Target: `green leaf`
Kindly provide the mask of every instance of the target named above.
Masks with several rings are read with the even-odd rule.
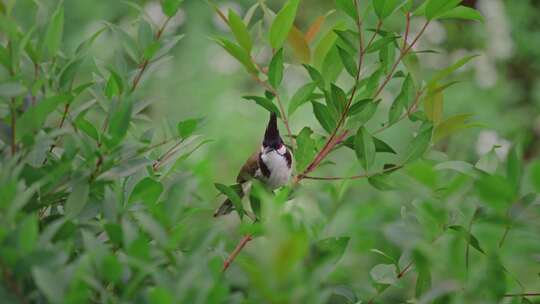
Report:
[[[499,147],[495,146],[489,152],[482,156],[476,164],[475,167],[478,169],[490,174],[494,174],[496,171],[499,164],[499,160],[495,150]]]
[[[383,20],[385,19],[391,15],[401,6],[405,4],[405,0],[377,0],[373,1],[373,5],[376,15],[380,18],[378,19]]]
[[[316,145],[315,141],[310,136],[314,133],[309,127],[304,127],[298,135],[296,139],[297,143],[297,147],[294,154],[296,164],[297,172],[303,172],[316,154],[317,153],[316,149]]]
[[[350,239],[349,237],[331,237],[318,241],[314,246],[315,253],[317,262],[329,262],[333,264],[337,263],[343,255],[346,249]]]
[[[283,64],[283,49],[279,49],[274,55],[270,63],[268,73],[268,80],[271,86],[277,89],[279,85],[280,85],[283,78],[284,65]]]
[[[185,139],[189,137],[196,131],[199,121],[199,119],[186,119],[188,120],[180,121],[177,126],[178,136],[183,139]]]
[[[65,212],[68,217],[73,218],[80,214],[83,209],[88,201],[89,195],[89,182],[85,179],[80,179],[74,183],[72,191],[69,196],[66,202],[65,207]]]
[[[415,294],[416,298],[419,298],[430,290],[432,285],[431,274],[429,270],[428,268],[428,270],[419,272],[416,281]]]
[[[108,98],[112,98],[112,97],[121,95],[124,89],[124,83],[122,78],[112,67],[108,69],[110,73],[109,79],[108,80],[105,86],[105,94]]]
[[[396,266],[393,264],[379,264],[377,265],[371,269],[370,274],[371,277],[376,283],[386,285],[391,285],[395,283],[397,279],[397,275]]]
[[[354,0],[336,0],[336,7],[343,12],[349,16],[354,20],[356,21],[358,18],[358,12],[353,1],[356,1]]]
[[[346,70],[352,77],[356,77],[357,71],[357,65],[352,55],[351,55],[346,51],[338,46],[338,52],[341,60]]]
[[[154,287],[152,288],[151,288],[148,295],[149,301],[151,303],[167,304],[171,304],[175,303],[174,297],[173,296],[169,290],[168,290],[163,287]]]
[[[442,90],[432,89],[428,89],[428,94],[424,97],[423,101],[424,105],[424,111],[427,117],[433,124],[438,125],[442,121],[443,117],[444,96]]]
[[[316,87],[316,83],[308,83],[298,89],[291,99],[288,110],[289,117],[290,116],[301,106],[305,103],[309,101],[309,98]]]
[[[214,184],[214,185],[218,191],[225,195],[233,204],[235,208],[235,209],[242,220],[244,213],[244,211],[242,203],[241,198],[236,190],[230,187],[223,184],[217,183]]]
[[[518,192],[521,184],[522,170],[522,158],[521,153],[517,150],[520,150],[514,145],[509,152],[507,158],[506,169],[507,177],[508,179],[516,190]]]
[[[278,116],[276,117],[281,117],[281,114],[277,106],[270,100],[264,97],[256,96],[243,96],[244,99],[253,101],[258,105],[264,108],[269,111],[269,112],[274,113]]]
[[[149,60],[153,59],[156,54],[157,54],[161,47],[161,45],[160,41],[152,41],[144,50],[143,55],[143,59],[145,60]]]
[[[313,111],[315,115],[316,118],[323,128],[329,133],[331,133],[335,127],[336,126],[336,122],[333,118],[327,106],[317,102],[313,101],[312,100]]]
[[[106,281],[109,282],[115,283],[119,282],[122,276],[123,272],[123,268],[117,257],[113,254],[108,254],[103,258],[102,267],[103,275]]]
[[[162,6],[162,10],[165,15],[169,17],[171,17],[175,16],[183,0],[163,0],[161,6]]]
[[[464,6],[458,6],[438,16],[437,19],[457,19],[472,20],[482,22],[484,21],[484,17],[480,14],[480,12],[472,8]]]
[[[334,44],[332,48],[329,51],[324,59],[322,66],[322,74],[327,82],[335,82],[341,73],[344,67],[341,61],[337,45]]]
[[[430,20],[434,19],[438,16],[444,14],[453,9],[460,4],[462,0],[428,0],[426,5],[425,8],[425,16]]]
[[[405,162],[412,162],[418,159],[423,156],[423,155],[430,145],[432,135],[433,131],[433,127],[429,124],[425,124],[421,129],[417,136],[413,140],[409,146],[408,150],[406,154]]]
[[[269,38],[272,48],[277,49],[281,48],[283,44],[287,38],[292,27],[295,19],[298,6],[299,6],[300,0],[288,0],[276,16],[270,28]]]
[[[66,91],[70,91],[76,74],[80,66],[83,61],[83,58],[76,58],[71,60],[70,60],[62,70],[60,73],[59,82],[59,84],[62,90]]]
[[[64,301],[65,286],[61,276],[61,273],[55,272],[43,267],[34,267],[32,270],[32,274],[34,281],[37,286],[43,293],[47,299],[51,303],[63,303]]]
[[[467,122],[472,115],[470,114],[461,114],[450,117],[442,122],[436,126],[433,137],[433,142],[436,143],[443,139],[456,133],[462,130],[474,127],[475,125]]]
[[[155,180],[150,177],[146,177],[138,182],[133,189],[130,196],[129,201],[131,203],[141,201],[147,204],[152,204],[156,203],[160,196],[163,191],[163,186],[160,182]]]
[[[356,155],[362,166],[367,172],[375,161],[376,150],[374,142],[372,137],[367,131],[364,127],[360,127],[357,132],[354,143]]]
[[[229,9],[228,16],[229,24],[232,31],[239,45],[243,47],[245,51],[249,54],[252,49],[252,43],[250,35],[248,30],[246,26],[240,17],[231,9]]]
[[[468,244],[478,251],[479,252],[485,255],[485,253],[483,249],[482,249],[478,240],[475,236],[468,232],[464,227],[457,225],[456,225],[449,226],[449,230],[450,229],[457,232],[459,236],[466,240]]]
[[[27,111],[22,114],[17,121],[16,127],[17,131],[16,135],[18,140],[29,134],[34,132],[42,128],[49,114],[53,112],[59,104],[66,102],[71,98],[66,95],[61,95],[48,98],[39,102],[36,106],[32,107]]]
[[[44,40],[43,46],[46,54],[50,57],[56,55],[61,45],[64,27],[64,10],[62,6],[59,6],[52,16],[48,24]]]
[[[119,106],[115,109],[112,115],[110,120],[109,131],[108,133],[111,138],[110,143],[111,146],[116,146],[124,137],[127,133],[132,114],[132,99],[126,99],[121,101]]]
[[[17,228],[18,232],[18,243],[17,250],[19,254],[23,256],[33,251],[36,246],[38,238],[39,232],[38,223],[38,219],[36,215],[31,214],[27,216],[19,223]]]
[[[81,130],[87,135],[93,139],[97,142],[99,141],[99,133],[94,125],[92,124],[81,115],[75,120],[76,127]]]
[[[435,76],[428,82],[427,86],[432,88],[436,86],[439,82],[447,77],[460,68],[466,64],[471,60],[476,57],[478,56],[476,55],[471,55],[473,56],[468,56],[461,59],[452,65],[442,70],[435,74]],[[448,0],[443,0],[446,1]]]
[[[339,116],[344,112],[347,102],[347,98],[346,94],[341,88],[334,84],[331,84],[331,93],[330,98],[327,98],[327,102],[328,106],[332,108],[337,114],[337,116]]]
[[[499,175],[488,175],[486,174],[479,179],[476,183],[476,190],[481,199],[495,209],[502,212],[512,205],[516,199],[516,192],[513,186],[509,180]]]
[[[321,90],[324,90],[326,85],[325,86],[325,81],[323,77],[319,71],[310,65],[304,64],[304,68],[308,71],[308,73],[313,81]]]
[[[228,53],[239,61],[247,70],[250,73],[256,74],[257,70],[251,59],[250,55],[241,47],[226,39],[222,38],[216,38],[216,42],[224,48]]]
[[[27,88],[25,86],[18,82],[7,82],[0,84],[0,97],[9,98],[11,98],[19,96],[27,92]]]
[[[540,193],[540,162],[539,160],[535,160],[530,167],[530,178],[531,182],[534,187],[536,191]]]
[[[375,188],[381,191],[387,191],[394,190],[396,187],[392,181],[390,180],[390,176],[387,174],[375,174],[377,175],[370,176],[368,179],[369,184]]]

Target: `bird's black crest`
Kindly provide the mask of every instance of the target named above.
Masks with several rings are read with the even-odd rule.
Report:
[[[277,125],[277,118],[276,114],[272,112],[265,133],[263,144],[264,147],[271,147],[276,149],[279,148],[282,143],[282,139],[281,139]]]

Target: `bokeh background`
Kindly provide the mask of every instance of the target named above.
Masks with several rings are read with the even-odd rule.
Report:
[[[503,161],[512,143],[522,143],[527,161],[538,157],[540,144],[540,0],[470,0],[463,3],[478,8],[485,18],[485,23],[461,21],[433,22],[416,49],[437,51],[421,55],[421,63],[426,73],[446,66],[469,53],[479,55],[474,61],[458,71],[456,79],[461,82],[445,92],[445,114],[471,113],[479,127],[463,131],[436,147],[450,158],[474,163],[496,145],[501,146],[495,151]],[[190,117],[204,117],[203,127],[197,132],[213,141],[194,154],[187,165],[196,177],[195,189],[204,199],[203,207],[209,210],[218,204],[212,182],[231,183],[246,158],[258,147],[264,130],[267,114],[254,104],[241,99],[243,95],[261,94],[262,90],[245,72],[241,66],[212,40],[212,36],[231,35],[205,0],[187,0],[167,30],[187,35],[172,52],[172,57],[159,66],[143,80],[142,87],[154,103],[149,113],[150,123],[160,127]],[[261,270],[273,265],[259,249],[268,247],[264,240],[256,241],[245,250],[248,258],[238,263],[251,270],[247,275],[234,268],[230,272],[230,283],[236,286],[246,286],[249,279],[263,298],[269,291],[286,290],[302,294],[318,287],[315,282],[322,276],[329,276],[328,282],[350,286],[359,294],[373,294],[369,271],[381,258],[368,253],[369,248],[379,248],[398,257],[414,233],[403,222],[416,198],[426,188],[435,189],[446,184],[446,179],[419,165],[411,169],[422,178],[411,186],[410,193],[381,193],[362,181],[339,183],[306,182],[302,201],[291,208],[291,214],[301,214],[303,221],[319,236],[349,235],[353,238],[338,268],[330,274],[302,275],[284,280],[290,286],[280,286],[280,272],[264,281],[264,275],[253,270],[257,264]],[[72,49],[102,26],[104,20],[128,28],[139,13],[136,8],[118,0],[65,0],[65,41]],[[529,288],[540,288],[539,246],[540,242],[538,223],[512,233],[513,250],[500,253],[504,264]],[[208,218],[210,210],[199,223],[201,229],[222,235],[230,244],[217,243],[216,247],[229,249],[240,236],[236,217],[214,221]],[[460,277],[456,265],[463,265],[462,246],[453,239],[441,240],[443,254],[433,258],[442,262],[437,266],[438,272]],[[295,25],[305,30],[312,20],[334,8],[333,0],[303,0]],[[97,42],[93,50],[102,61],[112,60],[121,43],[106,33]],[[332,158],[338,166],[322,168],[318,173],[334,174],[353,173],[359,169],[358,165],[336,160],[353,158],[350,150]],[[299,67],[292,66],[287,69],[285,96],[291,96],[307,76]],[[292,128],[296,131],[306,125],[321,130],[306,106],[292,118]],[[475,232],[489,247],[496,243],[502,230],[492,228],[489,223],[481,223]],[[134,0],[157,25],[164,19],[158,1]],[[223,10],[230,8],[243,14],[256,0],[216,1]],[[25,11],[25,6],[34,7],[33,0],[20,0],[16,12],[19,20],[26,20],[29,26],[35,18]],[[409,296],[401,294],[406,289],[391,290],[387,296],[391,304]],[[255,50],[258,61],[268,61],[269,49],[260,48]],[[478,266],[470,276],[481,282],[484,278],[484,267]],[[55,6],[56,0],[41,1],[43,13]],[[277,10],[284,2],[279,0],[270,0],[266,3]],[[470,214],[473,207],[464,207],[459,213]],[[417,32],[422,23],[413,23],[412,30]],[[474,202],[475,198],[467,198],[461,205]],[[522,259],[514,256],[516,250],[523,252]],[[539,222],[537,215],[527,220]],[[453,187],[461,181],[452,179]],[[405,287],[414,283],[404,280]],[[391,133],[383,135],[388,138],[395,135]],[[309,276],[313,281],[301,281]],[[301,244],[302,238],[293,240]]]

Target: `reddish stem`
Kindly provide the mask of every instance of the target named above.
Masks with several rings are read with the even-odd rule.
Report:
[[[224,261],[223,265],[222,272],[225,272],[241,251],[246,245],[247,243],[253,239],[251,235],[248,234],[243,237],[240,241],[236,247],[226,260]]]

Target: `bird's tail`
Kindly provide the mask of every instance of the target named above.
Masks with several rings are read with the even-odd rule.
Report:
[[[221,204],[219,208],[216,209],[213,216],[216,217],[217,217],[229,214],[230,213],[234,210],[234,206],[231,200],[227,199]]]
[[[215,211],[213,216],[216,217],[226,215],[230,213],[234,210],[234,206],[231,200],[230,199],[226,199]],[[249,190],[248,186],[249,187],[248,183],[243,183],[245,184],[237,184],[233,187],[236,191],[240,198],[243,198],[245,193]]]

